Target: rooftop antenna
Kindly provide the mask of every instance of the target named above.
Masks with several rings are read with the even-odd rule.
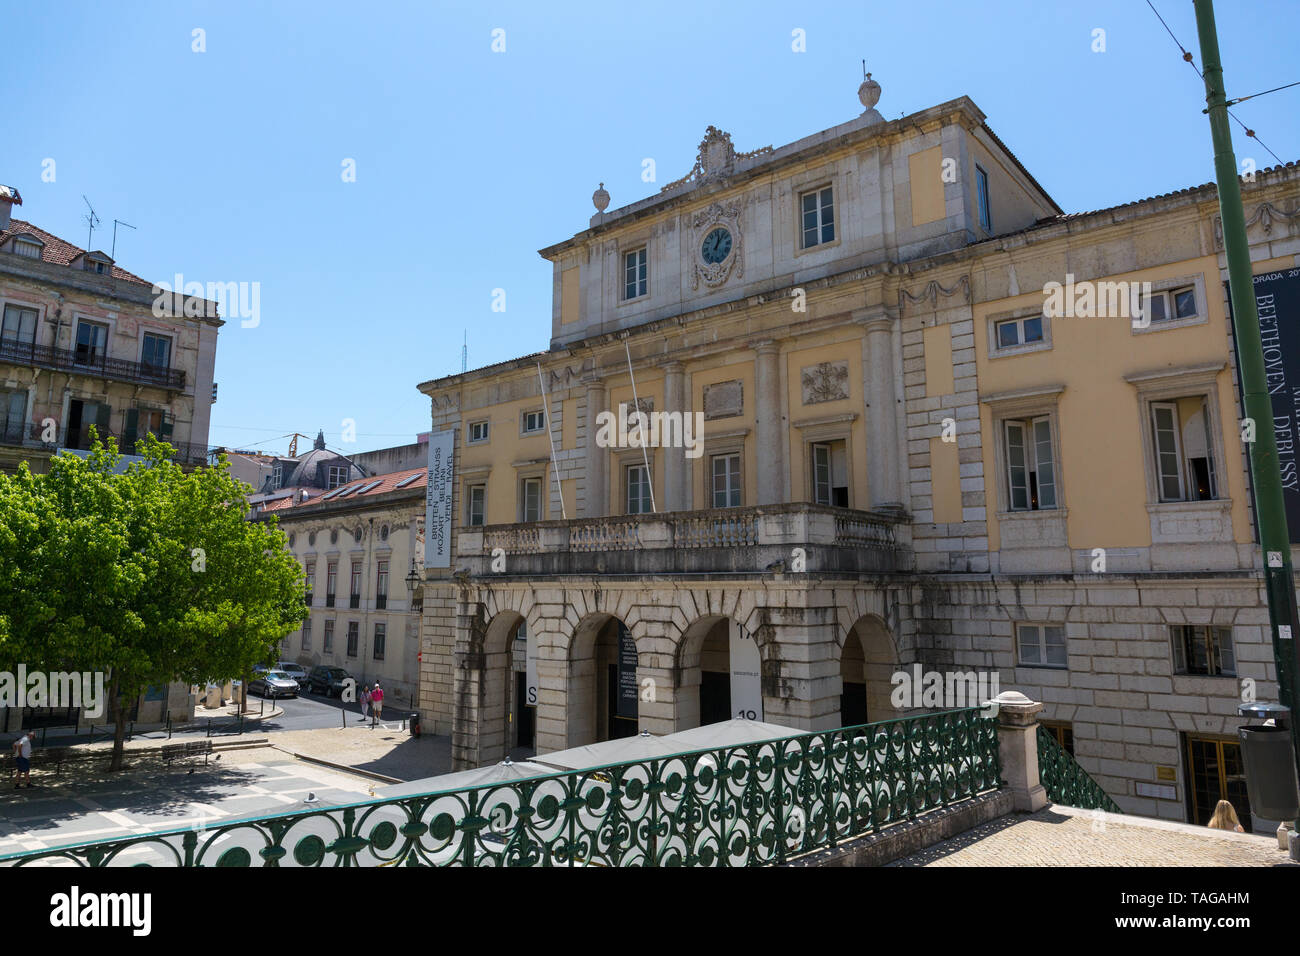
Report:
[[[101,223],[87,197],[83,195],[83,199],[87,206],[89,211],[88,215],[83,216],[89,227],[87,251],[93,251],[93,230]]]
[[[467,330],[465,330],[464,335],[462,351],[462,375],[467,371]]]
[[[120,225],[136,230],[137,227],[123,221],[115,219],[114,222],[114,230],[110,258],[115,259],[115,250],[117,226]]]

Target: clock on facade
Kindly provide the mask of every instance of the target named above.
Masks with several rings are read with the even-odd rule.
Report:
[[[704,261],[711,265],[716,265],[724,261],[731,252],[732,246],[732,237],[728,229],[721,227],[712,229],[705,237],[701,249],[701,255]]]

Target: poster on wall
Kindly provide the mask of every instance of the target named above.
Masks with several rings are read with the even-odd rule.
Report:
[[[730,681],[732,717],[762,721],[764,718],[761,685],[761,660],[759,650],[753,637],[747,634],[735,621],[730,621],[729,645],[731,673]]]
[[[1295,268],[1255,275],[1253,279],[1264,362],[1266,387],[1272,404],[1272,427],[1276,439],[1289,537],[1292,544],[1300,542],[1300,463],[1297,459],[1298,429],[1300,425],[1300,270]],[[1251,482],[1252,511],[1258,539],[1258,520],[1252,477]],[[1234,325],[1233,338],[1239,369],[1240,361]],[[1239,399],[1244,395],[1238,375]],[[1257,428],[1268,427],[1267,423],[1256,423]],[[1244,400],[1240,406],[1244,416]]]
[[[446,569],[450,567],[455,429],[447,429],[430,435],[425,526],[425,567]]]
[[[625,625],[619,620],[618,625],[618,663],[617,716],[636,720],[638,714],[637,650],[635,642]]]

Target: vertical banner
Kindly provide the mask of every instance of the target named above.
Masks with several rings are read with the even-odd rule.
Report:
[[[1254,276],[1253,280],[1265,368],[1267,388],[1272,406],[1273,421],[1255,423],[1256,429],[1272,428],[1275,433],[1290,542],[1300,541],[1300,468],[1297,461],[1297,431],[1300,426],[1300,269],[1286,269]],[[1252,478],[1251,501],[1257,529],[1258,525]],[[1237,421],[1237,438],[1242,438],[1243,424]],[[1243,397],[1238,374],[1239,398]],[[1233,335],[1235,351],[1236,341],[1234,325]]]
[[[450,569],[451,557],[451,543],[454,455],[456,429],[452,428],[430,434],[425,526],[425,568]]]
[[[525,702],[526,706],[536,706],[539,700],[537,669],[537,642],[533,633],[527,629],[527,624],[525,620],[518,626],[524,634],[526,643],[526,660],[525,683],[526,693]]]
[[[732,717],[762,721],[764,718],[761,685],[761,658],[755,640],[744,632],[733,619],[729,624],[730,681]]]
[[[638,719],[638,710],[637,650],[634,640],[621,620],[618,623],[618,666],[617,715],[624,718]]]

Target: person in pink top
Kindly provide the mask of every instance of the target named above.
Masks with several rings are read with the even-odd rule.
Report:
[[[371,695],[371,706],[376,720],[382,720],[382,709],[384,693],[378,681],[375,682]]]

